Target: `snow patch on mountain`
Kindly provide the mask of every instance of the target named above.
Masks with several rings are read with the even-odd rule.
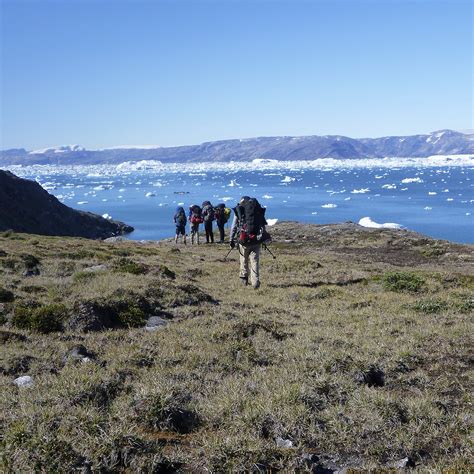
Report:
[[[58,146],[54,147],[35,150],[28,153],[29,155],[35,154],[58,153],[68,153],[85,151],[85,148],[78,145],[66,145],[62,146]]]

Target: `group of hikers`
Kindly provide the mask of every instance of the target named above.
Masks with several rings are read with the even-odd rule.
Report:
[[[203,222],[205,231],[206,243],[214,243],[213,223],[215,220],[219,231],[219,243],[224,243],[225,233],[225,226],[234,210],[234,216],[230,232],[229,241],[231,250],[237,246],[240,256],[240,280],[245,286],[251,284],[254,289],[260,288],[259,273],[260,246],[271,239],[266,229],[265,210],[256,199],[243,195],[239,202],[232,210],[223,203],[213,206],[209,200],[203,201],[202,206],[194,204],[189,207],[188,216],[182,206],[177,207],[174,217],[176,228],[175,243],[177,244],[181,235],[185,245],[186,243],[186,225],[189,220],[190,228],[191,244],[199,244],[199,226]]]
[[[231,209],[226,207],[224,203],[219,204],[214,207],[210,201],[204,201],[201,206],[194,204],[189,207],[188,217],[183,207],[177,207],[174,217],[174,222],[176,225],[176,231],[175,242],[178,243],[179,236],[182,236],[184,245],[186,242],[186,226],[188,219],[190,224],[190,228],[191,244],[199,244],[199,226],[203,222],[206,236],[206,243],[214,243],[214,239],[213,222],[216,221],[220,238],[219,243],[224,243],[225,233],[224,227],[231,215]]]

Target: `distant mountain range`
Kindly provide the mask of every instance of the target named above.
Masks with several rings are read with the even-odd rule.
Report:
[[[292,137],[287,136],[224,140],[204,143],[199,145],[171,147],[119,147],[96,150],[87,150],[77,145],[30,151],[23,149],[12,149],[0,151],[0,166],[19,164],[23,165],[36,164],[114,164],[127,161],[156,160],[166,163],[250,161],[254,159],[271,159],[287,161],[308,160],[323,158],[355,159],[393,157],[426,157],[434,155],[474,154],[474,134],[468,134],[450,130],[442,130],[428,134],[420,135],[354,139],[348,137],[335,135]]]

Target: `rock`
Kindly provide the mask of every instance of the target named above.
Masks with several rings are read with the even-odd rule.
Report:
[[[110,220],[89,212],[75,210],[63,204],[54,196],[50,194],[35,181],[20,178],[8,171],[0,170],[0,209],[2,209],[2,218],[0,222],[0,231],[11,229],[16,232],[22,232],[46,235],[71,236],[83,237],[95,239],[105,238],[134,231],[133,228],[121,222]]]
[[[277,437],[275,441],[278,448],[289,448],[293,447],[293,443],[292,441],[288,439],[284,439],[280,437]]]
[[[34,384],[33,378],[31,376],[25,375],[27,376],[22,376],[17,378],[12,382],[19,387],[23,387],[25,388],[33,386]]]
[[[94,273],[107,270],[107,266],[102,264],[98,265],[97,265],[85,268],[81,271],[88,273]]]
[[[385,385],[385,374],[383,370],[375,366],[370,366],[366,371],[356,374],[355,379],[359,383],[368,385],[370,387],[381,387]]]
[[[22,276],[25,277],[39,276],[40,275],[40,271],[38,267],[33,267],[35,268],[28,269],[22,273]]]
[[[158,330],[158,329],[162,328],[168,324],[167,320],[157,316],[151,316],[147,321],[145,326],[145,330],[151,332]]]
[[[415,467],[415,462],[410,457],[406,457],[404,458],[399,460],[391,464],[390,467],[397,469],[403,469],[408,468]]]
[[[67,323],[67,329],[74,331],[88,332],[93,331],[99,331],[111,327],[110,315],[103,311],[96,305],[92,302],[85,302],[79,304],[75,310],[75,311]]]
[[[121,236],[115,236],[111,237],[104,239],[104,242],[110,243],[114,243],[119,242],[126,241],[127,239]]]
[[[86,347],[81,344],[78,344],[70,349],[63,359],[65,364],[68,360],[72,360],[84,362],[88,362],[96,358],[95,353],[89,351]]]

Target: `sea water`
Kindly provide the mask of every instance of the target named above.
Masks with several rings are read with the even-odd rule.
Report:
[[[242,195],[254,196],[267,208],[266,219],[290,220],[308,223],[323,224],[349,221],[358,222],[365,217],[370,217],[369,222],[398,224],[403,227],[437,238],[467,243],[474,243],[473,190],[474,166],[347,166],[306,167],[293,164],[282,165],[269,162],[261,166],[251,166],[246,164],[220,165],[128,166],[114,166],[108,165],[57,167],[47,166],[9,167],[15,174],[38,181],[44,188],[70,207],[99,214],[131,225],[136,229],[128,238],[138,240],[156,240],[173,236],[175,227],[172,219],[177,206],[182,206],[187,210],[192,203],[200,204],[209,199],[214,205],[223,202],[229,207],[234,207]]]

